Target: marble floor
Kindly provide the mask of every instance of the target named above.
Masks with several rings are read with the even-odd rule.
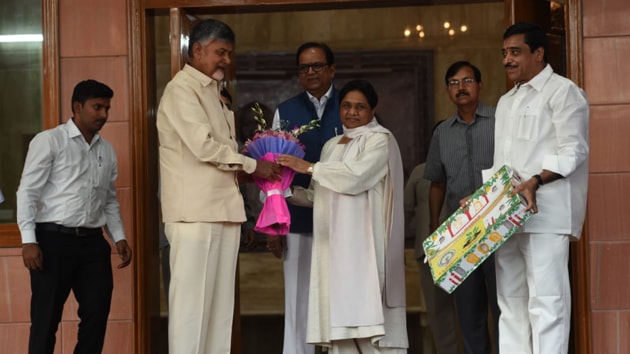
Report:
[[[282,354],[282,347],[284,321],[283,314],[284,310],[282,261],[267,252],[242,252],[239,257],[240,312],[241,316],[241,353],[233,354]],[[424,354],[432,354],[433,350],[429,330],[423,315],[424,303],[420,293],[417,266],[413,256],[413,250],[406,250],[406,264],[408,311],[407,319],[408,333],[410,344],[409,353]],[[160,336],[161,344],[159,345],[160,353],[155,354],[167,354],[167,318],[168,312],[166,298],[161,295],[161,306],[162,318],[160,322],[160,330],[164,334]]]
[[[235,354],[282,354],[283,331],[284,319],[282,315],[247,315],[241,317],[241,353],[232,353]],[[409,313],[407,317],[408,333],[410,345],[408,353],[421,354],[432,354],[432,343],[427,343],[422,339],[427,337],[425,331],[427,331],[426,327],[422,328],[420,325],[419,313]],[[159,327],[163,334],[160,337],[159,354],[168,354],[167,343],[167,318],[163,317]]]

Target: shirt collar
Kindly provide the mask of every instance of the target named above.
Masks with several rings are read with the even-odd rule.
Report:
[[[551,76],[553,74],[553,70],[550,64],[547,64],[544,69],[540,72],[527,83],[525,84],[528,84],[538,91],[542,91],[543,88],[545,84]]]
[[[332,82],[329,88],[325,94],[319,100],[309,92],[307,90],[306,92],[310,101],[316,100],[317,101],[322,102],[325,96],[327,102],[327,100],[332,96],[333,83],[332,85]]]
[[[518,90],[522,86],[529,86],[538,91],[541,91],[545,84],[551,76],[553,74],[553,70],[550,64],[546,64],[546,66],[535,76],[527,82],[519,85],[515,85],[508,93],[508,95],[514,95]]]
[[[213,79],[195,68],[189,64],[184,64],[186,65],[182,68],[182,72],[183,71],[190,75],[193,79],[197,81],[204,87],[208,86],[214,82],[216,82],[217,81]]]
[[[487,118],[491,118],[493,114],[493,110],[488,106],[480,102],[479,103],[479,104],[476,111],[476,116]]]
[[[491,110],[485,105],[481,102],[479,102],[475,114],[475,120],[471,123],[475,123],[478,117],[485,118],[490,118],[492,115]],[[469,124],[463,120],[460,116],[458,112],[456,112],[454,116],[455,118],[451,124],[452,125],[456,123],[456,122],[464,124]]]
[[[73,139],[79,136],[85,141],[85,138],[83,137],[81,132],[74,122],[75,121],[71,118],[65,123],[66,130],[70,139]],[[100,134],[96,133],[93,138],[92,141],[91,145],[95,144],[100,138]]]
[[[66,129],[70,138],[73,138],[82,134],[74,122],[72,118],[69,118],[66,124],[67,129]]]

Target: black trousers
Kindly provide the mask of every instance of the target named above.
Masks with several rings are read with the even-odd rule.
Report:
[[[29,354],[53,354],[55,345],[57,329],[62,316],[63,308],[71,289],[79,305],[78,314],[80,319],[77,343],[73,354],[101,354],[110,309],[113,286],[113,279],[111,263],[111,247],[101,233],[81,236],[57,231],[41,230],[37,228],[36,233],[38,242],[43,254],[43,271],[30,271],[32,296],[31,301],[31,325],[29,343]]]
[[[494,254],[483,262],[481,266],[472,273],[464,281],[454,292],[458,318],[464,344],[464,354],[488,354],[492,353],[492,344],[490,339],[489,324],[488,318],[491,316],[493,320],[493,333],[492,338],[496,349],[495,353],[498,353],[498,321],[500,312],[497,301],[496,280],[496,276],[494,260]]]

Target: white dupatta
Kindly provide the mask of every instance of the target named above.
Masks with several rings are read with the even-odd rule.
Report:
[[[384,307],[405,307],[404,266],[404,224],[403,201],[403,173],[401,156],[397,143],[392,133],[380,125],[374,117],[367,125],[352,129],[344,128],[344,136],[353,139],[346,146],[341,160],[353,158],[362,152],[369,137],[375,133],[384,133],[389,135],[388,150],[388,171],[385,178],[385,194],[383,199],[384,223],[387,234],[383,236],[384,245],[374,245],[372,213],[367,191],[358,195],[348,195],[336,193],[331,196],[329,233],[330,237],[330,291],[340,294],[362,294],[360,299],[349,296],[336,296],[331,294],[330,304],[331,326],[361,326],[382,324],[384,320],[382,311],[366,311],[366,309],[380,309]],[[367,274],[378,275],[377,260],[374,251],[377,247],[385,247],[384,274],[384,293],[381,298],[381,285],[378,277],[362,277]],[[363,306],[362,311],[356,306]],[[354,251],[343,252],[350,249]]]

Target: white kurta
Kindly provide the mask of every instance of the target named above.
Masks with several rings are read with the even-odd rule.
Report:
[[[307,342],[328,347],[334,346],[332,341],[355,338],[369,338],[375,346],[383,348],[399,348],[400,352],[406,352],[407,340],[405,307],[389,307],[385,305],[385,263],[388,231],[386,224],[390,211],[387,207],[386,176],[388,172],[388,134],[377,132],[367,137],[364,148],[355,156],[347,156],[347,144],[338,144],[341,136],[331,139],[323,148],[320,162],[316,165],[312,183],[314,211],[314,232],[309,303]],[[364,212],[350,211],[345,207],[349,198],[368,204]],[[339,214],[355,220],[344,220],[344,229],[331,232],[329,226]],[[404,293],[404,283],[399,286]]]

